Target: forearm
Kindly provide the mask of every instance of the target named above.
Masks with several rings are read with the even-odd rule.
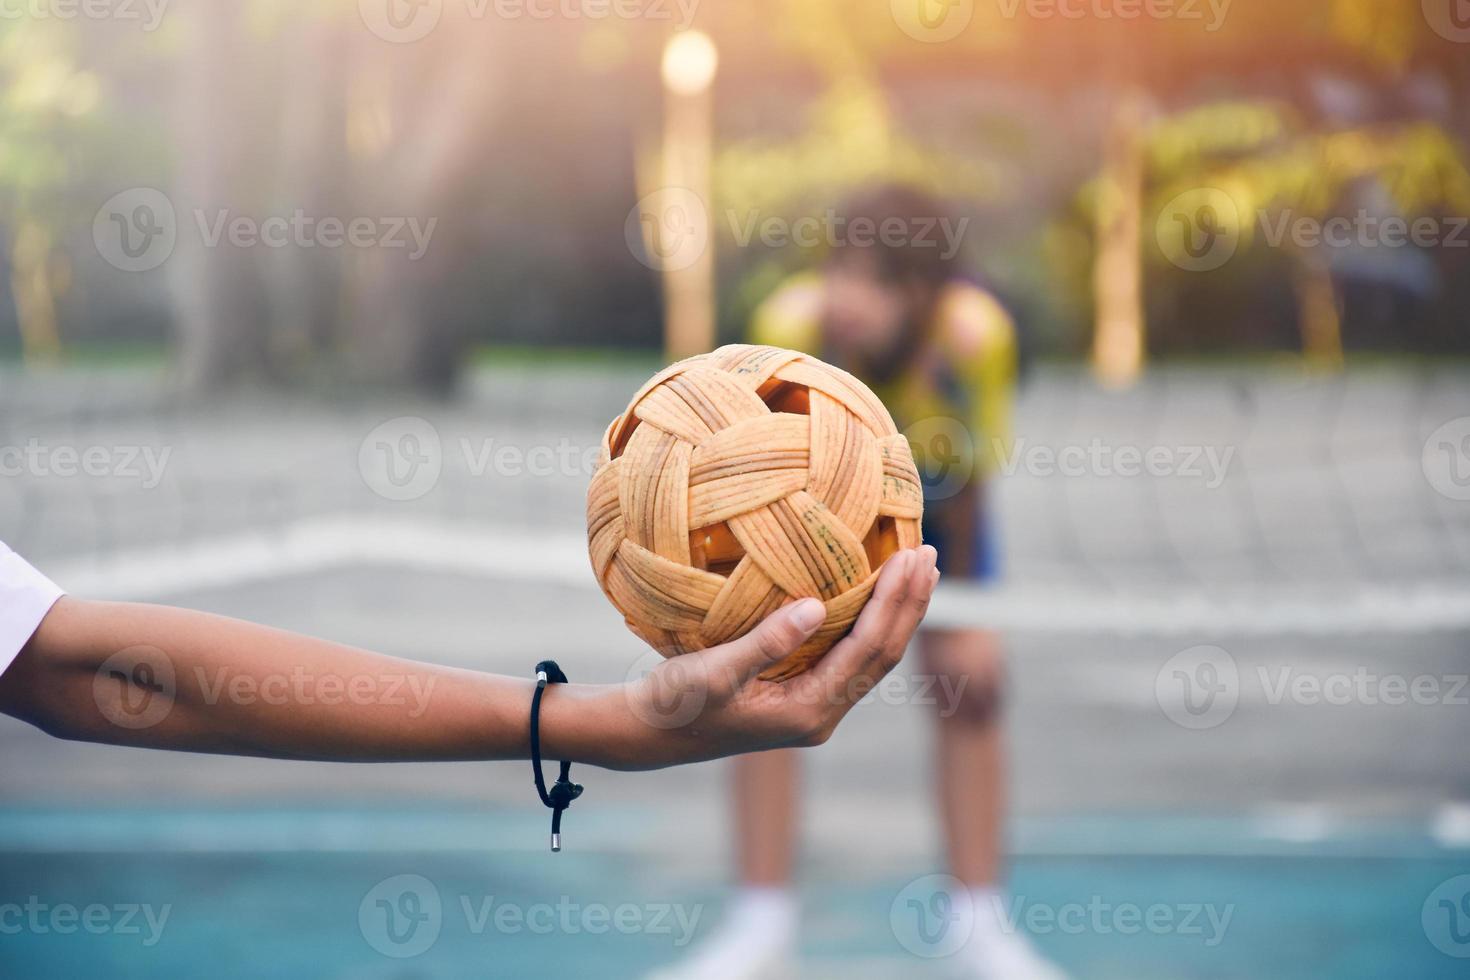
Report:
[[[175,608],[63,599],[54,607],[22,655],[0,681],[0,708],[64,738],[177,750],[334,761],[441,761],[525,758],[529,753],[528,717],[533,681],[400,659],[222,617]],[[616,766],[633,748],[622,744],[645,734],[624,723],[618,688],[566,685],[547,696],[543,710],[543,747],[547,757]]]
[[[222,617],[169,607],[84,601],[65,596],[53,605],[17,658],[0,676],[0,710],[67,739],[164,749],[331,761],[453,761],[525,758],[529,753],[529,716],[533,681],[404,660]],[[544,757],[622,769],[648,769],[791,745],[820,745],[855,702],[895,665],[922,617],[937,579],[934,550],[926,547],[890,557],[854,630],[806,674],[777,685],[759,681],[759,673],[798,650],[825,620],[823,603],[808,598],[783,606],[741,637],[661,664],[640,680],[604,687],[557,684],[543,698],[541,740]]]

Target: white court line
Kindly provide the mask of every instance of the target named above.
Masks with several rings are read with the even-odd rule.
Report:
[[[156,600],[181,593],[364,565],[388,566],[596,590],[582,534],[452,521],[409,519],[351,514],[303,519],[274,529],[204,538],[190,542],[124,550],[73,561],[41,562],[42,570],[72,593],[117,599]],[[1369,632],[1407,634],[1470,628],[1470,580],[1466,581],[1422,582],[1395,588],[1371,585],[1328,591],[1275,586],[1264,589],[1204,590],[1139,588],[1117,592],[1019,585],[983,588],[947,582],[936,597],[928,621],[935,626],[985,626],[1002,630],[1123,635],[1339,635]]]
[[[276,806],[223,808],[0,807],[0,836],[6,851],[32,853],[456,852],[545,853],[541,810],[444,806],[418,810],[360,808],[352,810]],[[1408,814],[1385,820],[1358,820],[1329,806],[1294,807],[1283,825],[1279,808],[1270,806],[1204,818],[1152,813],[1015,818],[1008,850],[1013,856],[1212,857],[1346,856],[1356,859],[1418,857],[1470,850],[1470,841],[1439,839],[1432,825],[1433,815]],[[590,853],[658,854],[660,860],[693,867],[718,846],[717,805],[700,805],[692,834],[686,818],[655,806],[604,804],[601,810],[584,814],[578,829],[578,845]],[[870,843],[871,831],[854,825],[813,843],[821,865],[836,867],[859,846]],[[869,864],[878,869],[903,867],[931,850],[923,835],[888,842]],[[914,800],[899,813],[904,826],[919,826],[927,819],[924,801]],[[689,848],[671,853],[665,842],[682,834]]]
[[[1431,827],[1431,834],[1434,840],[1442,846],[1448,848],[1470,848],[1470,802],[1455,802],[1441,805],[1436,812]]]
[[[1296,844],[1312,844],[1331,839],[1338,831],[1338,823],[1329,807],[1317,805],[1293,805],[1262,808],[1254,819],[1254,836],[1266,840],[1274,840]]]

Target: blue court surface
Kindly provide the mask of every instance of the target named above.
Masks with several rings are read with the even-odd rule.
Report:
[[[725,894],[719,884],[623,851],[585,848],[554,855],[522,845],[541,836],[540,814],[307,812],[282,810],[82,813],[47,809],[0,812],[0,828],[21,847],[0,853],[5,906],[0,911],[0,973],[5,976],[412,977],[631,977],[675,957],[714,926]],[[1078,978],[1347,978],[1464,976],[1470,951],[1469,879],[1470,854],[1439,847],[1405,827],[1246,855],[1162,853],[1086,854],[1085,840],[1109,822],[1080,819],[1017,828],[1031,843],[1013,865],[1013,913],[1031,926],[1037,944]],[[800,976],[853,978],[945,975],[947,931],[964,928],[951,905],[909,874],[853,866],[810,869],[801,891],[808,915],[802,941]],[[1216,852],[1233,846],[1220,823],[1190,819],[1129,818],[1126,838],[1176,851],[1201,834]],[[286,844],[315,824],[337,836],[322,849],[292,850]],[[234,835],[260,849],[233,851],[220,845]],[[67,838],[87,841],[87,852],[57,850]]]
[[[1173,478],[1062,480],[1019,472],[1001,488],[1008,584],[994,594],[955,590],[936,600],[933,618],[1003,630],[1009,666],[1011,904],[1001,912],[1077,980],[1470,977],[1470,714],[1463,705],[1470,647],[1470,509],[1433,491],[1422,471],[1423,436],[1463,413],[1469,375],[1458,367],[1427,373],[1377,372],[1311,382],[1289,373],[1158,370],[1130,393],[1102,392],[1070,370],[1042,368],[1018,407],[1018,432],[1038,446],[1086,446],[1101,432],[1114,445],[1231,446],[1242,461],[1221,491]],[[526,763],[347,766],[144,751],[61,741],[8,717],[0,724],[0,978],[634,978],[677,959],[717,928],[730,892],[728,768],[719,763],[646,773],[574,772],[589,791],[567,817],[565,853],[553,855]],[[358,449],[386,418],[429,417],[445,446],[595,444],[645,372],[485,375],[463,403],[328,406],[249,399],[208,412],[155,415],[101,403],[79,418],[50,379],[10,396],[0,418],[69,445],[175,447],[175,468],[154,492],[28,477],[0,485],[0,536],[75,593],[171,603],[456,667],[524,676],[535,661],[555,656],[577,682],[618,683],[646,668],[648,652],[603,597],[585,564],[585,474],[493,480],[447,450],[439,487],[409,506],[377,495]],[[933,800],[933,725],[922,661],[912,657],[893,692],[851,713],[834,739],[804,757],[799,888],[804,912],[797,980],[944,977],[975,923],[967,892],[947,890]],[[1179,658],[1234,677],[1225,712],[1203,728],[1179,716]],[[1427,703],[1386,698],[1388,683],[1439,693]],[[1346,703],[1319,696],[1348,683]]]

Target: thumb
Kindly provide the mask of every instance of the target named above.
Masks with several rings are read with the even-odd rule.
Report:
[[[795,652],[825,621],[826,611],[822,602],[813,598],[805,598],[778,609],[751,631],[738,639],[711,650],[710,666],[721,674],[731,677],[735,691],[766,668]]]

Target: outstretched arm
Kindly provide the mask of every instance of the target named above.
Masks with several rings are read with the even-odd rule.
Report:
[[[528,757],[528,713],[534,682],[391,657],[232,619],[177,608],[62,598],[54,605],[16,660],[0,677],[0,709],[62,738],[155,748],[299,759],[366,762],[512,759]],[[775,747],[823,742],[847,710],[899,661],[937,582],[932,547],[894,555],[853,632],[809,673],[779,685],[757,681],[757,673],[794,651],[820,624],[824,610],[816,599],[790,604],[742,639],[662,664],[641,681],[618,685],[556,685],[544,695],[542,729],[544,756],[621,769],[653,768]]]

